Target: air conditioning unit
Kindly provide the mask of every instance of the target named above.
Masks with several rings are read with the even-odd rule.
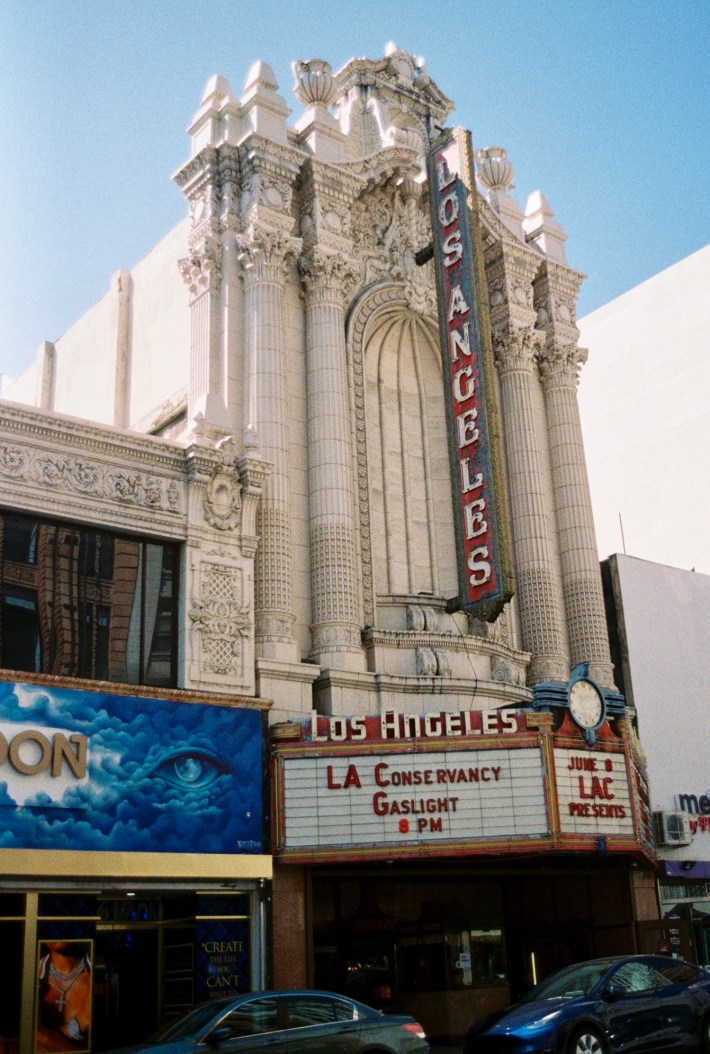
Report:
[[[688,816],[682,812],[654,812],[653,817],[656,843],[660,846],[671,847],[678,847],[690,845],[692,840]]]

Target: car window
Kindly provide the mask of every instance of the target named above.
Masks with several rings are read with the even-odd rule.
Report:
[[[217,1013],[217,1009],[212,1003],[205,1003],[195,1008],[184,1016],[163,1026],[152,1038],[152,1042],[172,1042],[194,1036],[207,1026]]]
[[[532,989],[523,997],[523,1001],[528,1002],[540,999],[559,998],[568,998],[586,995],[597,985],[612,964],[612,960],[601,960],[592,963],[578,964],[561,970],[551,975]]]
[[[658,981],[654,971],[647,961],[630,961],[624,963],[614,972],[609,982],[615,989],[630,993],[634,993],[652,990],[658,988]]]
[[[219,1027],[229,1027],[233,1037],[250,1036],[276,1031],[279,1027],[278,1000],[272,997],[259,997],[240,1004],[234,1008],[219,1021]]]
[[[344,999],[333,999],[335,1009],[336,1019],[339,1021],[354,1020],[358,1020],[360,1016],[358,1009],[354,1004]]]
[[[677,960],[670,957],[658,957],[653,959],[653,967],[659,973],[671,984],[691,983],[701,978],[702,972],[694,965],[681,960]]]
[[[325,996],[311,995],[289,997],[288,1027],[293,1028],[329,1023],[337,1021],[353,1020],[355,1016],[353,1004],[346,1000]]]

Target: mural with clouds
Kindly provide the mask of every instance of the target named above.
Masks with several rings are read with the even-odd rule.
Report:
[[[262,716],[261,711],[12,683],[0,683],[0,844],[1,848],[216,853],[259,853],[263,851],[262,752]],[[59,743],[75,753],[73,766],[56,750]],[[86,765],[76,764],[82,748],[86,747]]]

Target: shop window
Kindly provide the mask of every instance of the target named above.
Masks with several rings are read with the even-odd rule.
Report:
[[[507,979],[502,929],[467,928],[451,930],[432,925],[413,929],[403,935],[400,942],[400,963],[403,988],[414,991],[421,990],[476,988],[506,983]]]
[[[0,579],[0,666],[7,669],[158,687],[176,687],[177,678],[178,546],[6,512],[0,515],[1,546]]]

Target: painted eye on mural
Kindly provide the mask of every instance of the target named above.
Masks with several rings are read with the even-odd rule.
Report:
[[[201,789],[210,785],[220,775],[230,771],[228,764],[217,756],[205,750],[190,750],[186,749],[174,752],[164,759],[152,770],[151,775],[157,776],[178,787],[193,789]]]

